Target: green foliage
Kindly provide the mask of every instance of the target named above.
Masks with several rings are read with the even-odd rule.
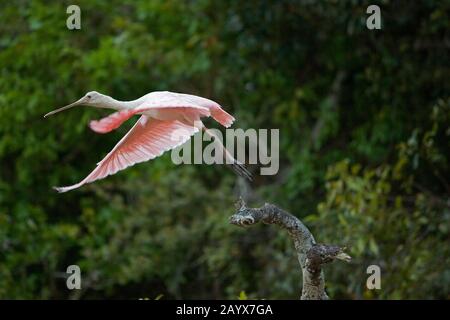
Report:
[[[197,94],[215,99],[237,117],[236,128],[280,128],[280,173],[274,177],[258,177],[252,187],[256,205],[272,201],[307,221],[318,241],[350,245],[354,261],[350,265],[334,263],[325,269],[331,298],[448,298],[450,278],[448,269],[449,183],[449,67],[446,37],[449,29],[448,6],[438,1],[380,1],[384,30],[370,31],[364,26],[368,1],[190,1],[168,0],[138,1],[94,1],[79,1],[82,12],[82,30],[70,31],[66,27],[68,1],[2,2],[0,10],[0,298],[140,298],[144,297],[185,298],[235,298],[239,295],[269,298],[299,298],[301,275],[289,236],[272,227],[258,226],[244,231],[226,223],[239,192],[233,174],[221,166],[174,166],[169,155],[133,167],[101,181],[66,194],[56,194],[50,187],[80,181],[129,129],[132,121],[109,135],[97,135],[85,127],[89,120],[107,114],[103,111],[81,107],[44,120],[44,113],[73,101],[89,90],[100,91],[122,100],[133,99],[151,91],[166,90]],[[81,265],[83,291],[67,291],[63,275],[69,264]],[[365,291],[366,267],[378,263],[382,269],[382,291]]]
[[[245,292],[246,291],[241,291],[238,297],[239,300],[248,300],[248,298]]]
[[[438,297],[444,297],[448,294],[450,253],[450,249],[447,245],[450,221],[450,209],[448,203],[449,186],[441,175],[448,176],[450,172],[448,155],[450,132],[448,124],[450,119],[450,102],[441,101],[432,109],[430,128],[421,134],[417,129],[408,141],[400,144],[397,159],[392,163],[384,163],[374,168],[362,168],[361,164],[350,164],[349,160],[344,160],[329,168],[327,175],[327,198],[318,207],[317,228],[326,231],[322,234],[324,241],[350,244],[350,252],[357,265],[378,265],[383,269],[382,276],[383,290],[377,291],[364,290],[361,285],[367,276],[362,268],[354,272],[352,266],[333,266],[328,273],[329,279],[328,286],[334,294],[345,294],[352,298],[361,296],[371,298],[375,294],[381,298],[430,298],[429,287]],[[346,283],[341,282],[342,274],[352,272],[353,277]],[[421,166],[428,166],[426,177],[419,174]]]

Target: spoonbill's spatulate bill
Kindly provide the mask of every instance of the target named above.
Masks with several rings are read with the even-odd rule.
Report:
[[[106,177],[135,164],[150,160],[184,143],[199,130],[203,130],[215,139],[221,146],[225,158],[235,172],[239,175],[252,180],[251,174],[247,171],[243,165],[233,158],[220,141],[201,123],[201,118],[210,116],[222,125],[228,127],[235,121],[234,117],[224,111],[218,103],[208,99],[193,95],[169,92],[153,92],[133,101],[119,101],[105,95],[92,91],[77,101],[69,105],[47,113],[45,117],[76,106],[85,105],[100,108],[107,108],[117,110],[116,112],[98,121],[90,121],[90,128],[94,131],[100,133],[107,133],[117,128],[125,121],[135,115],[142,115],[132,128],[116,145],[87,177],[80,182],[71,186],[54,188],[59,192],[66,192],[77,188],[83,185]]]

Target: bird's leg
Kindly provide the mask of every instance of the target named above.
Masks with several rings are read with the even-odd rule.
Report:
[[[236,174],[251,181],[253,180],[252,174],[246,169],[244,165],[234,158],[231,154],[226,148],[221,141],[212,131],[207,128],[202,124],[202,128],[204,132],[214,139],[215,141],[220,147],[222,149],[225,162]]]

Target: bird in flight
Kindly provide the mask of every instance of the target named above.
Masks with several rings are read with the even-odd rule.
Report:
[[[102,119],[91,121],[89,125],[92,130],[98,133],[107,133],[119,127],[124,122],[135,115],[141,115],[139,119],[130,130],[115,146],[86,178],[74,185],[63,187],[53,187],[59,192],[66,192],[80,187],[86,184],[106,177],[135,164],[153,159],[189,140],[192,135],[202,130],[216,140],[222,150],[225,161],[239,175],[252,181],[252,175],[243,165],[234,158],[212,131],[207,129],[201,121],[202,117],[211,117],[225,127],[229,127],[234,121],[234,117],[224,111],[218,103],[205,98],[193,95],[163,91],[152,92],[132,101],[119,101],[106,95],[93,91],[88,93],[76,102],[48,113],[44,117],[48,116],[73,107],[83,105],[95,107],[113,109],[117,111]]]

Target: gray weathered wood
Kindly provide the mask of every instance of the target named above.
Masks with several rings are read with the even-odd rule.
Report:
[[[237,211],[234,215],[230,217],[230,223],[239,226],[246,227],[261,222],[268,224],[276,224],[287,230],[293,240],[297,254],[299,263],[301,267],[303,276],[302,300],[324,300],[328,299],[325,289],[325,280],[322,265],[333,261],[336,259],[348,262],[352,258],[342,251],[346,248],[332,245],[317,244],[313,236],[309,230],[298,218],[287,212],[272,204],[266,204],[259,208],[248,208],[241,198],[237,204]]]

